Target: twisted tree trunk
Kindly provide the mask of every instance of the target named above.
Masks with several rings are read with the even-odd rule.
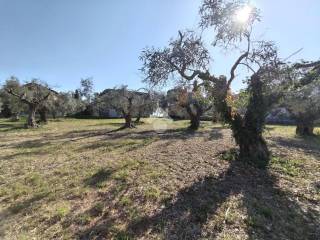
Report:
[[[128,114],[127,114],[123,117],[125,117],[125,123],[124,128],[134,128],[134,124],[132,122],[132,117],[130,113]]]
[[[314,135],[313,130],[314,132],[314,123],[311,121],[300,121],[297,123],[296,130],[296,134],[300,136],[309,136]]]
[[[216,85],[215,94],[215,107],[220,112],[223,119],[226,123],[230,124],[234,137],[240,151],[238,156],[241,161],[246,161],[264,169],[267,166],[270,158],[270,154],[266,142],[262,136],[265,123],[265,117],[267,112],[267,108],[262,91],[262,83],[258,74],[254,74],[251,78],[250,83],[248,87],[250,95],[249,102],[245,116],[241,116],[239,113],[235,112],[228,102],[232,102],[232,98],[226,83],[226,79],[219,79]]]
[[[270,154],[265,140],[262,135],[264,130],[265,122],[265,118],[267,114],[268,107],[264,99],[262,88],[263,84],[258,74],[254,74],[251,78],[249,88],[250,95],[249,102],[246,113],[244,117],[244,124],[246,132],[244,135],[246,139],[242,139],[242,142],[240,146],[240,157],[244,159],[254,163],[259,167],[266,167],[268,164],[270,158]]]
[[[11,89],[5,89],[8,93],[16,97],[23,103],[27,104],[29,108],[29,110],[26,125],[27,128],[34,128],[38,127],[35,116],[36,116],[36,112],[40,106],[42,106],[44,102],[48,99],[51,93],[53,92],[56,94],[58,93],[46,87],[42,87],[44,88],[48,90],[48,91],[45,96],[40,97],[36,97],[32,99],[27,99],[25,95],[26,94],[19,94],[15,92]],[[30,88],[35,89],[40,92],[39,88],[41,87],[39,84],[33,83],[29,83],[24,86],[27,86],[29,90]],[[45,119],[46,121],[46,117],[45,115]]]
[[[190,120],[190,124],[189,129],[194,130],[198,130],[200,125],[200,118],[202,114],[202,108],[194,104],[191,105],[188,105],[186,109],[188,114],[189,114]]]
[[[198,101],[195,96],[197,93],[199,89],[199,85],[197,80],[196,79],[193,83],[192,95],[192,99],[189,103],[188,99],[186,105],[185,103],[186,110],[190,118],[190,124],[189,129],[194,130],[198,130],[200,126],[200,118],[204,112],[203,107]],[[187,100],[189,97],[190,96],[186,96]]]
[[[38,127],[38,125],[36,121],[36,116],[37,106],[33,104],[29,104],[29,109],[27,121],[26,126],[28,128],[34,128]]]

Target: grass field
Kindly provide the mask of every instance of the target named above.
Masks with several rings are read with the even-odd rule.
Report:
[[[121,125],[121,120],[83,120],[67,119],[52,121],[47,125],[37,129],[22,129],[23,122],[13,123],[0,118],[0,239],[148,239],[314,239],[320,239],[320,136],[305,138],[295,138],[293,126],[268,126],[265,135],[273,155],[268,170],[259,170],[234,160],[232,150],[235,146],[230,130],[218,124],[204,123],[199,131],[194,133],[184,130],[189,122],[154,119],[144,119],[145,123],[132,130],[117,130]],[[320,129],[315,130],[320,134]]]

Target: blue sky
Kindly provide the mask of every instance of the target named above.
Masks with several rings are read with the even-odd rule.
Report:
[[[127,84],[132,89],[144,86],[141,82],[143,77],[139,71],[141,64],[138,58],[142,49],[147,46],[164,47],[168,40],[177,34],[177,30],[196,27],[198,22],[198,10],[201,0],[70,0],[0,0],[0,83],[4,82],[9,76],[14,75],[23,81],[36,77],[48,82],[52,86],[59,90],[73,90],[78,87],[81,78],[93,77],[96,91],[122,84]],[[309,60],[320,58],[320,33],[319,29],[320,17],[320,0],[254,0],[253,3],[261,9],[262,22],[257,25],[256,31],[257,35],[276,42],[279,47],[281,56],[285,57],[300,48],[304,48],[302,52],[295,56],[292,60],[303,58]],[[228,70],[237,55],[233,52],[228,53],[214,52],[212,68],[215,74],[228,74]],[[234,84],[233,89],[237,90],[243,86],[239,77]]]

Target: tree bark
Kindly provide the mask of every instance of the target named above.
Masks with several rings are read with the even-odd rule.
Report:
[[[48,122],[47,119],[47,110],[44,108],[43,108],[38,111],[40,116],[40,122],[46,124]]]
[[[38,127],[38,124],[37,124],[35,116],[36,116],[36,111],[37,109],[35,105],[30,104],[29,106],[29,110],[26,126],[28,128],[34,128]]]
[[[132,118],[131,114],[126,114],[125,117],[125,123],[124,127],[127,128],[134,128],[134,124],[132,122]]]
[[[270,153],[267,144],[262,135],[265,124],[265,117],[268,110],[268,106],[264,99],[262,88],[263,83],[262,82],[259,75],[254,74],[251,78],[249,87],[251,96],[250,96],[248,105],[246,113],[243,119],[243,128],[239,128],[241,136],[240,137],[241,141],[239,142],[240,150],[240,158],[245,161],[249,161],[259,167],[264,168],[268,165],[270,158]]]
[[[189,114],[190,120],[190,124],[189,129],[194,130],[198,130],[200,126],[200,118],[202,114],[202,110],[201,107],[194,105],[193,104],[194,109],[192,109],[191,105],[188,105],[186,109],[188,114]]]
[[[245,116],[241,116],[240,114],[233,110],[232,106],[229,106],[228,102],[232,101],[232,97],[227,84],[226,79],[219,79],[216,85],[215,92],[215,107],[225,122],[230,124],[234,138],[240,150],[239,155],[239,160],[247,162],[260,168],[264,168],[268,165],[270,158],[270,154],[266,143],[262,135],[265,123],[265,118],[268,108],[263,96],[262,85],[263,84],[259,76],[254,74],[251,78],[248,88],[250,92],[250,97]]]
[[[197,114],[193,115],[190,115],[190,124],[189,128],[193,130],[198,130],[200,125],[200,116]]]
[[[267,146],[266,142],[263,137],[263,132],[265,124],[265,117],[268,110],[268,106],[264,99],[262,88],[263,83],[261,80],[259,75],[254,74],[251,78],[249,87],[250,91],[250,96],[248,105],[246,113],[243,119],[243,128],[240,128],[241,137],[241,142],[239,142],[240,150],[240,159],[251,162],[258,167],[264,168],[268,165],[270,158],[270,153]]]
[[[262,136],[260,135],[256,135],[255,137],[255,133],[251,133],[247,132],[247,134],[242,134],[241,140],[239,140],[239,146],[240,150],[239,155],[240,160],[245,162],[252,163],[256,166],[260,168],[265,168],[268,164],[270,157],[270,153],[267,146],[266,142]]]
[[[314,134],[313,132],[314,128],[314,123],[312,122],[306,123],[308,122],[298,122],[297,126],[296,127],[296,134],[299,136],[310,136]]]

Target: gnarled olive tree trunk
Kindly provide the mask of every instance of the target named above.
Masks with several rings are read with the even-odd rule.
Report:
[[[220,112],[224,121],[230,125],[236,142],[240,149],[239,155],[239,159],[253,164],[259,167],[263,168],[267,166],[269,161],[270,155],[266,142],[262,136],[265,123],[265,117],[267,112],[267,108],[262,91],[262,83],[258,74],[254,74],[251,78],[248,88],[250,95],[249,102],[246,113],[243,117],[238,113],[234,111],[230,103],[232,98],[226,83],[226,79],[219,79],[216,85],[215,96],[216,97],[215,104],[216,109]]]
[[[262,135],[264,130],[265,122],[266,114],[267,116],[268,107],[263,95],[262,88],[263,84],[258,74],[254,74],[250,80],[249,90],[250,96],[249,101],[246,112],[244,118],[244,128],[246,132],[242,134],[245,136],[240,145],[240,158],[253,162],[260,167],[266,167],[268,163],[270,158],[270,154],[265,140]]]
[[[132,122],[132,118],[131,114],[127,114],[123,117],[125,118],[125,123],[124,127],[127,128],[134,128],[134,124]]]
[[[29,128],[34,128],[38,127],[38,125],[36,121],[36,117],[37,105],[33,104],[29,104],[29,108],[27,120],[26,127]]]
[[[196,104],[191,104],[186,107],[186,108],[188,115],[189,113],[190,120],[190,124],[189,129],[194,130],[198,130],[198,129],[200,125],[200,118],[203,112],[202,108]]]
[[[314,122],[312,121],[308,121],[298,120],[297,123],[296,130],[296,134],[300,136],[310,136],[314,134],[313,132],[314,130]]]

